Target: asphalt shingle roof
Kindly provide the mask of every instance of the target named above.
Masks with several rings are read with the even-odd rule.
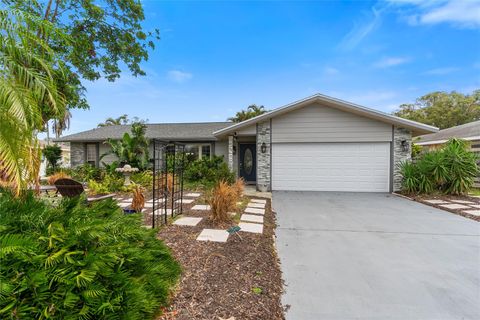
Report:
[[[457,138],[465,138],[476,137],[480,136],[480,120],[449,128],[441,130],[436,133],[424,135],[417,137],[419,138],[418,142],[424,143],[434,141],[440,141],[447,140],[454,137]]]
[[[204,123],[169,123],[147,124],[146,137],[150,139],[157,139],[177,141],[214,141],[217,139],[213,136],[213,132],[232,125],[232,122],[206,122]],[[81,132],[65,136],[54,140],[56,141],[69,142],[92,141],[104,141],[109,138],[116,139],[121,139],[126,132],[131,132],[131,125],[113,125],[115,126],[110,126],[95,128],[91,130]]]

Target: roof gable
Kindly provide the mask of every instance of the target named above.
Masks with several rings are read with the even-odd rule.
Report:
[[[480,140],[480,120],[475,121],[461,125],[441,130],[435,133],[419,136],[417,144],[422,145],[436,144],[440,144],[445,142],[452,138],[458,138],[468,140]]]
[[[329,107],[336,108],[343,111],[355,113],[355,114],[394,125],[401,126],[410,129],[416,134],[421,134],[437,132],[438,128],[428,125],[394,116],[377,110],[365,107],[331,97],[319,94],[317,94],[306,98],[278,108],[264,114],[258,116],[216,131],[214,133],[215,136],[219,136],[228,134],[255,123],[269,119],[292,111],[298,109],[316,102],[322,105]]]

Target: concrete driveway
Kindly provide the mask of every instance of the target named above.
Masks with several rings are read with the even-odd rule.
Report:
[[[286,289],[282,303],[290,306],[286,319],[403,319],[480,319],[480,223],[437,209],[389,194],[316,192],[273,192],[273,207],[277,214],[277,243]]]

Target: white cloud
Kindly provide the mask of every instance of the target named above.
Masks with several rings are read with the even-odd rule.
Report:
[[[365,14],[364,21],[360,22],[355,22],[353,28],[345,36],[339,44],[339,48],[343,50],[350,50],[357,46],[358,44],[372,32],[381,24],[381,10],[378,10],[373,6],[370,13]]]
[[[429,70],[423,73],[423,74],[428,75],[444,75],[452,73],[458,71],[459,69],[455,67],[444,67],[442,68],[437,68]]]
[[[386,57],[374,63],[374,66],[378,68],[386,68],[395,66],[407,63],[410,59],[403,57]]]
[[[327,75],[335,75],[339,73],[339,70],[333,67],[327,67],[324,69],[324,73]]]
[[[460,28],[480,28],[480,1],[476,0],[456,0],[424,1],[409,0],[403,1],[394,0],[389,2],[398,6],[409,7],[415,11],[407,14],[406,19],[411,25],[430,25],[442,23],[448,23]]]
[[[178,70],[170,70],[168,73],[168,78],[173,81],[178,83],[182,83],[187,81],[191,79],[193,76],[191,73],[185,72]]]

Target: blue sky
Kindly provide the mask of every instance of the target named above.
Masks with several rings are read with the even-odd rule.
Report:
[[[391,113],[402,103],[413,102],[417,97],[432,91],[460,91],[466,93],[480,87],[480,1],[420,1],[416,0],[377,2],[373,1],[259,2],[250,1],[240,2],[200,2],[194,1],[171,2],[144,0],[146,29],[160,28],[161,38],[147,63],[143,64],[148,76],[136,78],[124,73],[119,81],[112,83],[102,80],[86,84],[91,109],[87,111],[74,110],[70,129],[66,134],[91,129],[108,117],[126,114],[156,122],[178,122],[223,121],[237,111],[253,103],[272,109],[318,92]]]

